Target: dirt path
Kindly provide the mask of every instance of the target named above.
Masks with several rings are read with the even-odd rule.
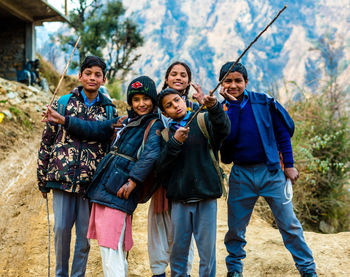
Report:
[[[10,154],[5,159],[0,161],[0,188],[2,192],[0,196],[0,276],[47,276],[47,264],[48,236],[46,212],[46,203],[37,189],[36,182],[36,158],[40,135],[38,131],[35,136],[18,141]],[[247,255],[245,262],[245,276],[298,276],[292,258],[284,247],[278,230],[272,228],[259,218],[254,215],[252,221],[248,228],[247,237],[248,243],[246,247]],[[350,276],[350,232],[328,235],[305,232],[305,238],[313,251],[318,268],[319,276]],[[151,276],[148,263],[147,244],[147,216],[148,204],[138,206],[134,216],[134,246],[129,255],[129,276]],[[217,276],[226,276],[226,269],[224,261],[226,252],[223,241],[226,230],[226,202],[221,198],[218,203],[217,267]],[[93,240],[87,270],[87,276],[103,276],[98,247]],[[53,235],[51,231],[51,276],[54,276],[54,264]],[[50,208],[50,218],[51,230],[53,225],[52,201],[51,194],[49,198]],[[198,276],[198,254],[196,257],[192,276]]]

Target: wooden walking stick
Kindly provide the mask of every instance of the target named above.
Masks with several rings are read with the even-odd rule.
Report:
[[[55,97],[60,86],[69,67],[71,61],[74,53],[77,47],[81,37],[79,35],[79,37],[71,54],[70,58],[62,75],[56,88],[52,97],[50,101],[49,106],[51,106]]]
[[[50,226],[49,211],[48,196],[46,196],[46,202],[47,214],[48,230],[48,277],[50,277],[50,234],[51,236],[50,230]]]
[[[211,90],[210,95],[211,97],[225,79],[227,76],[231,71],[237,64],[240,60],[246,53],[250,48],[260,37],[275,21],[280,15],[287,7],[286,4],[279,12],[271,22],[266,26],[264,30],[259,33],[259,34],[249,45],[243,52],[235,62],[229,69],[227,72],[212,91]],[[185,128],[187,128],[198,114],[204,107],[202,104],[185,126]]]

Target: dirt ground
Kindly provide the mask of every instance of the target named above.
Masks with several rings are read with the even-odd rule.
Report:
[[[26,127],[14,121],[3,121],[0,125],[0,188],[1,192],[0,197],[0,276],[48,276],[48,230],[46,204],[37,187],[36,178],[36,164],[37,152],[43,126],[40,122],[40,113],[31,107],[22,106],[31,122],[31,128]],[[299,276],[289,252],[284,248],[279,232],[254,214],[247,231],[247,256],[245,263],[244,276]],[[314,254],[319,276],[350,276],[350,232],[329,235],[306,232],[305,237]],[[151,276],[149,265],[147,249],[147,218],[148,204],[143,204],[138,207],[134,215],[133,228],[134,246],[129,254],[129,276]],[[217,276],[226,276],[224,236],[227,230],[226,209],[226,202],[223,198],[218,200],[217,239]],[[103,276],[99,250],[95,241],[91,241],[91,247],[86,276]],[[50,193],[49,201],[51,236],[50,246],[51,272],[50,276],[54,276],[54,268],[55,260],[52,229],[53,225],[52,198]],[[191,276],[198,276],[198,269],[199,261],[197,253]]]
[[[36,185],[36,160],[40,137],[39,127],[32,136],[20,138],[7,153],[7,157],[0,161],[0,188],[2,192],[0,199],[1,208],[0,213],[0,276],[47,276],[48,264],[48,233],[46,207],[46,203],[39,192]],[[245,261],[245,276],[298,276],[291,256],[284,247],[278,230],[274,229],[255,215],[248,228],[247,237],[247,257]],[[350,276],[350,232],[329,235],[306,232],[305,237],[314,254],[318,269],[319,276]],[[143,204],[138,207],[135,213],[133,223],[134,246],[129,255],[129,276],[151,276],[148,259],[147,248],[147,216],[148,204]],[[217,258],[217,276],[226,276],[225,258],[226,252],[223,241],[226,230],[226,204],[223,198],[218,201]],[[99,251],[96,242],[92,241],[86,276],[103,276]],[[49,200],[51,235],[51,276],[54,276],[54,262],[53,235],[52,228],[53,224],[52,199],[50,194]],[[192,276],[198,276],[198,255],[196,255]]]

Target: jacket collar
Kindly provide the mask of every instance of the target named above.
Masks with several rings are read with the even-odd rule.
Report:
[[[125,123],[128,125],[125,127],[133,127],[141,125],[144,121],[148,121],[150,119],[159,118],[159,115],[155,113],[149,113],[151,114],[142,115],[144,116],[139,116],[135,117],[130,120],[128,119],[130,118],[126,118],[123,123]]]
[[[102,106],[110,105],[114,106],[110,99],[109,99],[100,91],[98,92],[98,96],[99,100],[95,103],[97,103]],[[83,90],[83,86],[79,86],[77,87],[76,87],[70,92],[74,95],[79,98],[83,101],[84,101],[84,99],[81,92]]]

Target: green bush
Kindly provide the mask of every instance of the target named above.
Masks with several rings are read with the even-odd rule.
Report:
[[[18,108],[14,106],[11,106],[9,109],[14,115],[16,119],[17,120],[21,123],[26,127],[30,129],[31,130],[33,130],[32,123],[31,125],[30,119],[30,115],[26,113]]]
[[[341,114],[330,101],[326,91],[323,95],[314,95],[309,99],[305,99],[288,108],[296,124],[296,131],[292,141],[296,166],[300,172],[300,177],[298,181],[294,186],[295,196],[294,202],[297,215],[306,227],[311,229],[329,233],[330,232],[344,231],[350,229],[350,194],[347,188],[348,184],[350,168],[349,162],[350,160],[350,140],[349,117],[345,113]]]

